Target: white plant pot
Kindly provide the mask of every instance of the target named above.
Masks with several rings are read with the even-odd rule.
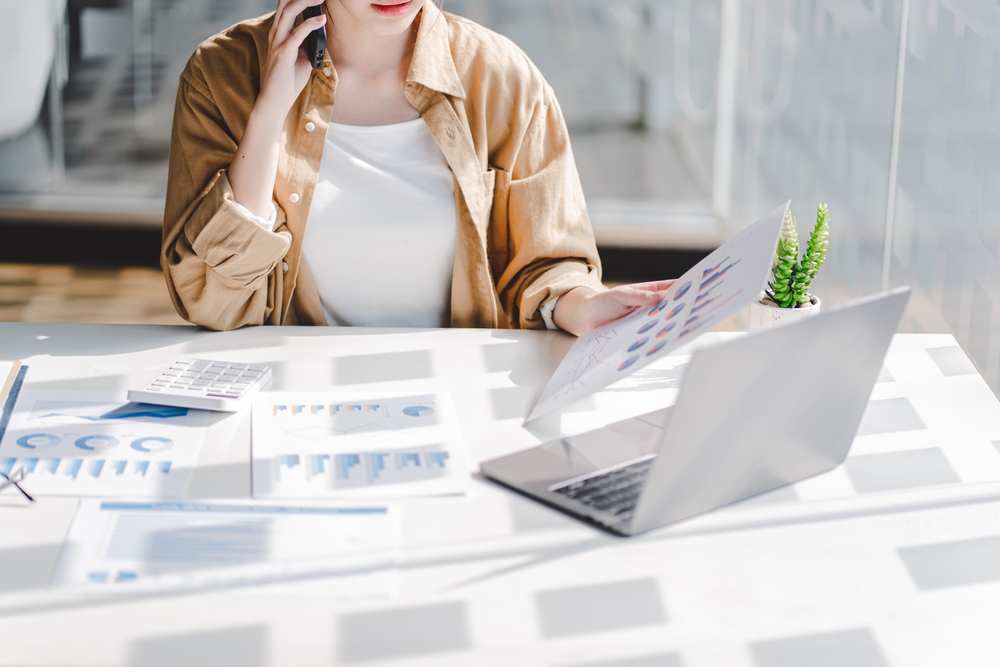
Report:
[[[810,304],[802,307],[792,308],[781,308],[763,292],[750,304],[748,330],[750,332],[799,321],[805,318],[819,313],[821,304],[820,298],[810,294]]]

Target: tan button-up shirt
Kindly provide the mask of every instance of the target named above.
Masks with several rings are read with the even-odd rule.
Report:
[[[545,328],[538,309],[549,300],[581,285],[600,290],[600,264],[563,117],[552,91],[527,57],[510,41],[470,21],[441,12],[429,1],[423,10],[404,92],[443,152],[456,182],[457,240],[451,299],[451,326]],[[336,92],[337,74],[329,60],[315,72],[285,120],[273,199],[278,213],[273,232],[260,227],[235,201],[226,175],[260,89],[273,14],[240,23],[200,45],[181,76],[174,118],[161,262],[175,307],[186,320],[214,329],[231,329],[250,324],[325,324],[321,302],[301,249]]]

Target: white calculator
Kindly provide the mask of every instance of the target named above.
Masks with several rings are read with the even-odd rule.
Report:
[[[160,405],[228,412],[235,412],[249,403],[248,398],[268,384],[271,378],[271,367],[264,365],[236,363],[198,359],[179,359],[142,390],[129,390],[127,400]]]

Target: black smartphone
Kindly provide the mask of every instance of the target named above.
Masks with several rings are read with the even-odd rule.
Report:
[[[307,37],[305,47],[313,69],[320,69],[323,65],[326,47],[326,33],[325,26],[321,26],[320,28],[311,32]],[[308,7],[302,13],[303,20],[322,15],[322,4],[314,6]]]

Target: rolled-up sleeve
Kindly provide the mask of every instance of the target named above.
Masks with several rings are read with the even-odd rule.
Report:
[[[280,289],[281,271],[276,269],[290,248],[291,236],[283,227],[284,216],[279,206],[273,232],[258,224],[247,210],[235,202],[226,171],[235,154],[245,118],[237,119],[241,126],[234,129],[232,119],[227,120],[207,90],[200,89],[186,72],[179,86],[172,133],[161,261],[169,292],[178,311],[188,321],[213,329],[222,330],[268,322],[274,309],[276,290]]]

